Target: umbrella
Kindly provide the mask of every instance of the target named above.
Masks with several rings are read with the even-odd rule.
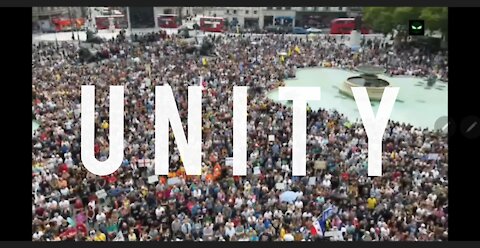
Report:
[[[286,191],[281,194],[280,195],[280,201],[285,202],[292,203],[300,196],[304,194],[302,192]]]
[[[123,193],[124,190],[120,188],[115,188],[110,190],[109,189],[108,193],[110,196],[114,196],[115,197]]]

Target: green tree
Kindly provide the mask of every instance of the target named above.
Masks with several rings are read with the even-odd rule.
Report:
[[[427,29],[433,31],[439,31],[441,32],[443,37],[447,37],[448,31],[448,8],[444,7],[425,7],[427,8],[423,8],[420,14],[420,19],[426,20],[425,21],[426,30]]]
[[[395,26],[394,28],[398,31],[398,39],[406,41],[408,36],[408,28],[409,20],[419,19],[419,17],[421,13],[423,8],[407,7],[397,7],[393,12],[392,16],[393,22]]]
[[[365,7],[363,13],[363,21],[369,26],[376,32],[384,33],[385,35],[391,32],[395,28],[392,16],[395,9],[394,7]]]

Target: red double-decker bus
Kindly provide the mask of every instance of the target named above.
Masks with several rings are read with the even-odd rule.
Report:
[[[336,18],[331,21],[330,32],[330,34],[350,34],[355,28],[355,19],[353,18]],[[361,32],[362,34],[366,34],[371,33],[369,29],[363,26],[361,28]]]
[[[77,29],[78,30],[82,29],[85,23],[85,19],[83,18],[75,18],[71,19],[67,18],[52,18],[52,22],[57,32],[64,31],[69,31],[73,29]]]
[[[161,28],[178,28],[180,24],[178,21],[178,16],[173,14],[160,14],[162,15],[158,15],[157,19],[158,23],[158,26]]]
[[[224,18],[220,17],[200,17],[200,29],[205,32],[223,32],[224,30]]]
[[[96,29],[99,30],[104,30],[109,29],[111,24],[110,22],[112,21],[112,25],[114,25],[116,30],[117,29],[123,29],[127,28],[128,25],[126,17],[123,15],[107,15],[103,16],[96,16],[95,19]]]

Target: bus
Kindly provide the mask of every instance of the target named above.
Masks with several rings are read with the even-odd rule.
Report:
[[[59,32],[64,31],[70,31],[73,29],[72,28],[76,30],[81,30],[84,26],[85,22],[85,18],[71,18],[73,19],[65,18],[52,18],[52,24],[54,25],[55,31]],[[72,22],[73,20],[73,24],[72,26]]]
[[[352,30],[356,29],[355,28],[355,18],[336,18],[331,21],[330,34],[350,34]],[[364,34],[369,34],[370,30],[363,26],[361,28],[361,33]]]
[[[157,16],[158,26],[161,28],[177,28],[179,27],[178,16],[173,14],[161,14]]]
[[[95,22],[97,31],[98,30],[103,30],[110,29],[110,25],[114,25],[116,30],[117,29],[125,29],[128,27],[127,18],[123,15],[101,15],[95,17]]]
[[[225,21],[224,18],[220,17],[200,17],[200,30],[204,31],[205,32],[223,32],[224,30],[224,25]]]

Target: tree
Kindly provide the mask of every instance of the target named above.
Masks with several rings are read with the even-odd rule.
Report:
[[[422,8],[414,7],[368,7],[364,9],[363,16],[364,22],[368,24],[376,31],[384,33],[388,33],[392,31],[392,29],[406,29],[409,20],[418,19],[425,20],[426,29],[434,31],[440,31],[444,33],[448,32],[448,8],[444,7],[426,7]]]
[[[408,27],[408,23],[410,19],[411,20],[418,19],[423,8],[413,7],[395,7],[397,8],[394,8],[392,19],[393,17],[393,22],[397,24],[398,25]]]
[[[395,28],[394,23],[392,17],[395,8],[391,7],[365,7],[363,14],[363,21],[373,29],[374,31],[383,33],[385,35],[391,32]]]
[[[448,31],[448,8],[444,7],[425,7],[427,8],[423,8],[420,14],[420,19],[421,19],[425,20],[425,24],[426,28],[432,31],[439,31],[442,33],[442,37],[447,37]]]
[[[394,22],[396,26],[394,27],[398,32],[398,39],[402,39],[406,40],[408,36],[408,30],[409,20],[412,20],[419,19],[420,14],[423,8],[407,7],[398,7],[394,9],[392,17],[393,21]]]

